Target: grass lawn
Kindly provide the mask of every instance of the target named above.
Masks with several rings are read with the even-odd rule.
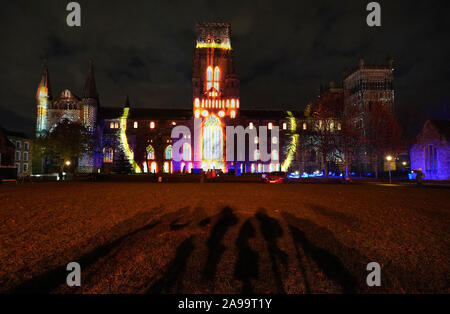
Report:
[[[105,293],[337,293],[345,292],[380,293],[449,293],[450,272],[449,249],[450,194],[448,189],[406,186],[303,184],[269,185],[253,183],[215,184],[185,183],[87,183],[41,183],[17,185],[0,185],[0,292]],[[366,287],[366,264],[377,261],[382,267],[382,287]],[[73,261],[80,263],[82,270],[82,287],[66,287],[66,265]]]

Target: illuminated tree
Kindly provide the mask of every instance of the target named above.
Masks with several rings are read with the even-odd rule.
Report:
[[[96,136],[85,127],[78,123],[73,123],[66,119],[64,119],[50,131],[37,138],[34,145],[34,151],[39,157],[51,160],[53,165],[59,167],[59,171],[62,173],[66,161],[69,160],[73,166],[73,169],[76,169],[78,158],[93,151],[96,143]]]

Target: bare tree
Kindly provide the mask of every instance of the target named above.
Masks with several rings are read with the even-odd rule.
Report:
[[[343,163],[345,167],[345,176],[350,179],[350,171],[352,163],[358,160],[359,158],[360,147],[365,144],[365,140],[363,134],[356,124],[358,120],[357,119],[357,113],[356,108],[350,108],[346,110],[345,114],[341,120],[341,126],[339,131],[334,138],[335,142],[335,157]]]
[[[369,104],[369,110],[366,119],[365,134],[368,150],[371,156],[374,160],[374,169],[376,178],[378,178],[378,168],[379,162],[383,159],[385,154],[396,154],[402,148],[401,137],[401,130],[393,114],[380,102],[373,102]]]

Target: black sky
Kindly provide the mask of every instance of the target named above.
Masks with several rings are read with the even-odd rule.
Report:
[[[67,88],[80,95],[87,72],[89,56],[94,59],[96,79],[102,106],[122,106],[127,92],[134,107],[191,108],[191,58],[195,40],[194,27],[196,21],[232,22],[232,45],[235,52],[236,69],[241,79],[241,108],[302,109],[317,93],[319,86],[332,80],[340,82],[343,68],[356,66],[358,57],[364,56],[367,63],[384,63],[387,56],[393,56],[395,60],[395,80],[396,112],[406,134],[414,135],[426,118],[449,119],[450,90],[449,33],[449,1],[378,1],[382,7],[382,27],[369,28],[365,21],[368,13],[365,8],[369,0],[349,1],[281,1],[266,0],[214,1],[150,1],[78,1],[82,8],[82,28],[66,26],[66,5],[71,1],[24,1],[16,0],[3,3],[0,12],[1,67],[0,76],[0,125],[12,130],[33,133],[36,108],[34,96],[40,79],[43,59],[47,58],[54,96]]]

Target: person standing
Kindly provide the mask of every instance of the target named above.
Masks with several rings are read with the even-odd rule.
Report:
[[[422,184],[422,178],[425,176],[424,173],[423,173],[421,168],[420,168],[416,170],[414,169],[415,174],[416,172],[416,180],[417,186],[421,186]]]

